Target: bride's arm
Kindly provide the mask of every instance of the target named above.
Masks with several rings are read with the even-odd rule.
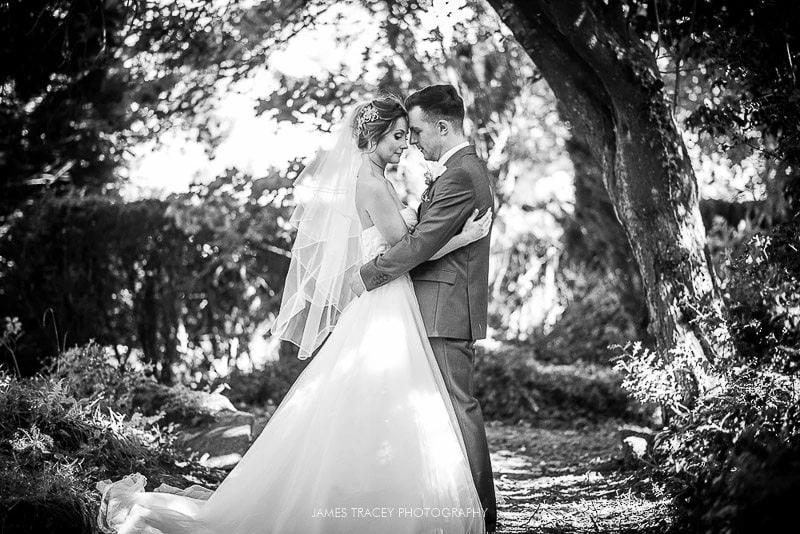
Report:
[[[357,184],[356,195],[356,202],[364,208],[370,219],[384,239],[392,246],[407,235],[407,227],[391,195],[385,185],[374,180],[363,180]]]
[[[365,181],[359,184],[357,192],[360,201],[364,206],[373,223],[384,238],[391,246],[401,240],[410,229],[407,228],[396,207],[391,195],[383,185],[372,181]],[[481,239],[489,233],[492,221],[492,212],[490,208],[483,216],[479,217],[477,208],[464,225],[460,233],[454,236],[438,251],[429,260],[436,260],[458,249]]]
[[[479,209],[474,209],[472,218],[468,219],[460,233],[454,236],[428,260],[436,260],[456,250],[481,239],[490,232],[492,221],[491,207],[483,216],[478,217]],[[382,214],[393,212],[391,208],[393,204],[390,199],[385,196],[385,189],[379,192],[375,191],[370,196],[381,197],[378,201],[384,204],[376,208],[376,200],[371,201],[372,212]],[[391,225],[393,231],[383,231],[377,219],[383,221],[384,217],[371,217],[379,230],[392,246],[405,236],[397,237],[398,231],[396,224]],[[397,195],[394,185],[388,182],[395,196]],[[408,233],[412,232],[414,227],[408,227]]]
[[[438,251],[431,257],[429,261],[436,260],[462,247],[484,238],[490,231],[492,220],[492,211],[490,208],[483,216],[479,217],[477,208],[473,213],[473,217],[466,222],[461,232],[453,237]]]

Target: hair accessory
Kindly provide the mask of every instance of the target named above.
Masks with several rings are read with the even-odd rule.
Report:
[[[359,115],[357,122],[356,132],[359,136],[364,133],[364,128],[366,123],[374,121],[379,119],[379,114],[377,108],[371,103],[370,103],[364,107]]]

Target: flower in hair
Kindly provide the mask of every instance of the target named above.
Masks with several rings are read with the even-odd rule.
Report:
[[[365,125],[369,122],[379,119],[379,114],[377,109],[371,102],[361,110],[357,122],[356,134],[360,135],[364,133]]]

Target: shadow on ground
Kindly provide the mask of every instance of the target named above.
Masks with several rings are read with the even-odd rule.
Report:
[[[601,423],[584,425],[578,428],[552,429],[539,428],[526,424],[512,425],[493,422],[486,424],[498,496],[499,520],[498,534],[527,533],[662,533],[668,531],[671,523],[671,503],[659,488],[637,471],[627,468],[621,458],[621,447],[618,429],[620,423],[611,420]]]

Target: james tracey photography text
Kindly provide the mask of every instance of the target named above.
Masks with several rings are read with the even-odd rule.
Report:
[[[315,508],[312,512],[312,518],[342,518],[369,519],[384,518],[388,519],[397,518],[419,518],[423,517],[446,518],[483,517],[484,511],[474,508],[450,508],[428,507],[374,507],[370,508],[354,507],[335,507],[331,508]]]

